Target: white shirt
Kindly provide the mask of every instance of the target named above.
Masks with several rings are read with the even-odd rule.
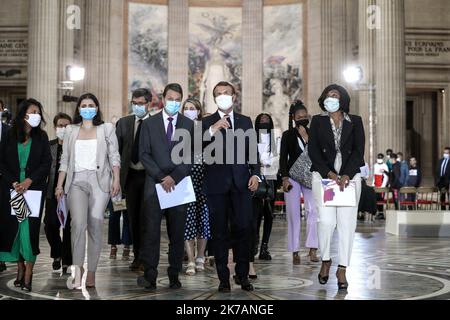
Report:
[[[305,145],[303,143],[301,138],[299,137],[297,137],[298,143],[302,151],[304,151],[305,147]]]
[[[75,147],[75,172],[79,172],[87,170],[97,170],[97,166],[96,162],[97,158],[97,139],[91,139],[89,140],[76,140]]]
[[[441,170],[441,176],[444,176],[445,174],[446,168],[448,164],[449,160],[450,159],[445,159],[445,157],[443,163],[442,161]]]
[[[164,109],[163,110],[163,116],[165,131],[167,135],[167,131],[169,123],[168,117],[169,119],[169,117],[173,118],[172,122],[173,128],[172,139],[175,131],[177,121],[178,113],[172,116],[170,116],[166,113]]]
[[[374,172],[374,176],[378,175],[382,175],[383,177],[383,181],[381,186],[379,187],[386,187],[387,184],[389,180],[389,176],[388,175],[389,169],[386,163],[382,163],[382,164],[375,163],[373,168]],[[375,177],[373,183],[373,185],[375,185]]]
[[[134,135],[135,138],[136,136],[137,131],[139,124],[139,120],[145,121],[148,117],[149,119],[149,114],[147,113],[148,114],[144,117],[142,119],[136,116],[135,117]],[[143,170],[145,169],[141,162],[139,162],[136,164],[132,163],[132,161],[130,161],[130,167],[135,170]]]

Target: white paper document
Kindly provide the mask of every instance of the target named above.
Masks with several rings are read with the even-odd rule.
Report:
[[[28,190],[23,194],[28,207],[31,212],[30,216],[28,217],[32,217],[39,218],[40,209],[42,196],[42,191]],[[12,198],[17,194],[16,191],[11,191],[11,198]],[[11,209],[11,215],[16,215],[13,209]]]
[[[323,205],[327,207],[343,206],[344,207],[352,207],[357,205],[356,200],[356,182],[353,180],[350,181],[348,186],[343,190],[345,191],[340,191],[339,187],[334,180],[327,179],[323,179],[322,182],[321,196]]]
[[[177,184],[172,192],[168,193],[162,188],[161,184],[156,184],[156,189],[161,209],[165,209],[197,201],[196,199],[191,177],[187,176]]]

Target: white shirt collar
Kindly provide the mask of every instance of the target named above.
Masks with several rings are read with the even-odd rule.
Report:
[[[165,121],[168,121],[168,118],[171,117],[173,118],[173,121],[171,122],[176,122],[178,116],[178,112],[174,115],[173,116],[169,116],[165,111],[165,109],[163,109],[163,117]]]
[[[148,118],[149,118],[149,113],[147,113],[145,117],[141,118],[140,118],[136,116],[135,117],[135,122],[138,122],[140,120],[144,121],[145,120]]]
[[[226,114],[219,109],[218,111],[220,118],[223,118]],[[234,119],[234,110],[233,110],[227,115],[232,119]]]

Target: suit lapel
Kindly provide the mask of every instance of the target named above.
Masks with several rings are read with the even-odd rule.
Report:
[[[129,129],[127,133],[127,141],[132,141],[134,144],[134,138],[135,138],[134,134],[135,130],[135,116],[130,116],[128,120],[130,122],[127,125],[127,126]]]
[[[159,118],[157,122],[157,127],[158,125],[157,131],[160,133],[162,141],[164,141],[164,143],[169,149],[170,147],[167,142],[167,138],[165,124],[163,114],[163,110],[156,115],[154,116]]]
[[[323,125],[325,137],[328,137],[327,141],[330,146],[334,149],[335,148],[334,135],[331,124],[331,118],[328,116],[323,116],[322,119]],[[325,134],[326,133],[327,131],[327,134]]]
[[[344,119],[343,122],[343,126],[341,138],[341,148],[345,144],[347,140],[350,136],[352,131],[353,124],[350,122]]]

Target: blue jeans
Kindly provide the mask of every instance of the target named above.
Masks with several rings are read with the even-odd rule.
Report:
[[[108,209],[110,213],[109,219],[108,240],[108,244],[113,245],[118,245],[123,244],[128,246],[132,244],[131,237],[130,239],[129,221],[127,211],[120,211],[114,212],[111,200],[108,205]],[[120,222],[121,214],[123,214],[123,219],[122,238],[120,235]]]

